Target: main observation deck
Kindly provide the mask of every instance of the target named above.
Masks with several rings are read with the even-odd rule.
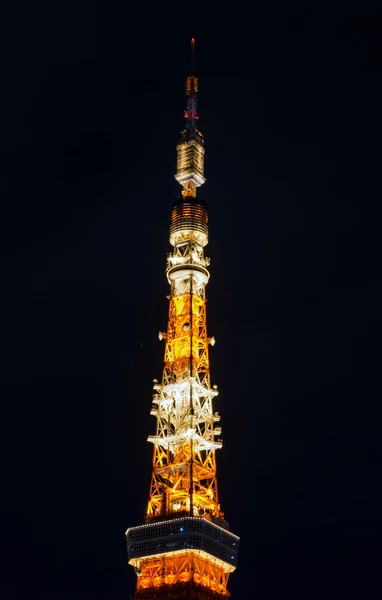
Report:
[[[206,556],[227,569],[231,573],[236,567],[238,553],[239,537],[227,530],[206,519],[191,517],[183,517],[178,519],[172,519],[130,528],[126,531],[128,560],[133,566],[139,566],[141,559],[160,555],[177,554],[187,552],[194,552]]]

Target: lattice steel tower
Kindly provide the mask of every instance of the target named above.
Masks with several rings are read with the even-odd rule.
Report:
[[[202,133],[197,128],[197,102],[198,80],[194,73],[194,40],[191,39],[192,63],[191,73],[186,82],[186,94],[185,129],[181,132],[177,150],[177,171],[175,178],[182,186],[182,196],[174,203],[171,214],[170,241],[173,248],[167,259],[166,275],[171,288],[169,299],[169,314],[167,332],[159,332],[159,338],[165,340],[164,366],[161,384],[154,380],[154,393],[151,414],[156,417],[156,433],[147,439],[154,445],[152,474],[145,524],[126,531],[128,562],[134,566],[137,577],[135,598],[139,600],[151,598],[173,600],[184,598],[206,600],[228,598],[227,583],[229,575],[236,567],[239,538],[230,531],[219,504],[216,471],[215,451],[222,447],[219,413],[213,411],[213,400],[218,394],[216,386],[210,386],[209,344],[214,345],[214,338],[207,336],[206,302],[205,289],[209,279],[209,260],[203,253],[208,241],[208,215],[205,201],[196,198],[196,188],[204,184],[204,142]]]

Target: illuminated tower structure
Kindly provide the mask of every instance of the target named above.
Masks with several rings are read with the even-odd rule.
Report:
[[[167,259],[166,275],[170,286],[168,327],[166,332],[159,332],[159,338],[165,342],[163,373],[161,383],[154,379],[154,392],[151,414],[156,417],[156,433],[147,439],[153,444],[153,466],[145,524],[129,528],[126,533],[128,561],[135,569],[137,577],[135,600],[154,599],[178,600],[182,598],[206,600],[218,600],[230,596],[227,587],[228,577],[236,568],[239,538],[231,532],[219,505],[215,453],[222,445],[219,412],[214,412],[213,402],[218,393],[217,386],[210,386],[209,344],[214,345],[214,338],[207,335],[206,301],[205,289],[209,279],[209,260],[203,253],[208,241],[208,214],[205,202],[196,197],[196,191],[204,182],[204,142],[202,133],[197,128],[197,102],[198,80],[194,73],[194,40],[192,40],[192,71],[186,82],[186,96],[185,127],[181,133],[177,149],[177,171],[175,178],[182,186],[182,195],[174,204],[171,212],[170,241],[173,248]]]

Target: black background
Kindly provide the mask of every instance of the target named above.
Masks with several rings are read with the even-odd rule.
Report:
[[[183,124],[184,85],[189,69],[189,39],[195,35],[200,124],[205,137],[207,182],[200,193],[209,203],[211,279],[208,289],[208,332],[218,340],[211,352],[212,381],[221,390],[215,406],[222,416],[224,446],[217,459],[221,503],[232,529],[241,536],[239,566],[230,583],[233,598],[377,598],[380,593],[381,527],[380,350],[380,187],[382,26],[376,3],[307,2],[242,5],[87,3],[10,4],[1,18],[1,143],[2,344],[2,489],[3,550],[1,591],[4,598],[78,599],[89,598],[123,599],[134,595],[135,574],[127,565],[124,532],[128,526],[142,523],[148,493],[152,448],[145,441],[155,426],[150,414],[152,379],[161,377],[163,347],[156,333],[166,328],[168,292],[164,272],[171,204],[181,189],[174,180],[176,143]]]

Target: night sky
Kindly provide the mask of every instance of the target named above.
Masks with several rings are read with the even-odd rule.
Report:
[[[184,86],[189,70],[189,40],[196,37],[196,69],[199,80],[199,126],[205,137],[207,182],[200,194],[209,204],[211,277],[208,287],[208,329],[218,342],[211,350],[211,380],[221,391],[214,408],[221,413],[224,445],[217,458],[221,507],[234,532],[241,536],[238,568],[230,580],[232,599],[378,598],[380,591],[381,539],[381,265],[380,261],[382,26],[376,3],[309,1],[256,3],[250,10],[238,5],[150,4],[64,2],[9,4],[1,18],[1,120],[2,370],[2,563],[1,598],[128,600],[134,594],[135,574],[127,564],[124,533],[128,526],[142,524],[148,495],[152,448],[146,441],[156,422],[150,414],[153,378],[161,378],[164,345],[158,341],[157,332],[166,328],[168,287],[164,273],[171,205],[181,190],[174,178],[178,135],[183,126]]]

